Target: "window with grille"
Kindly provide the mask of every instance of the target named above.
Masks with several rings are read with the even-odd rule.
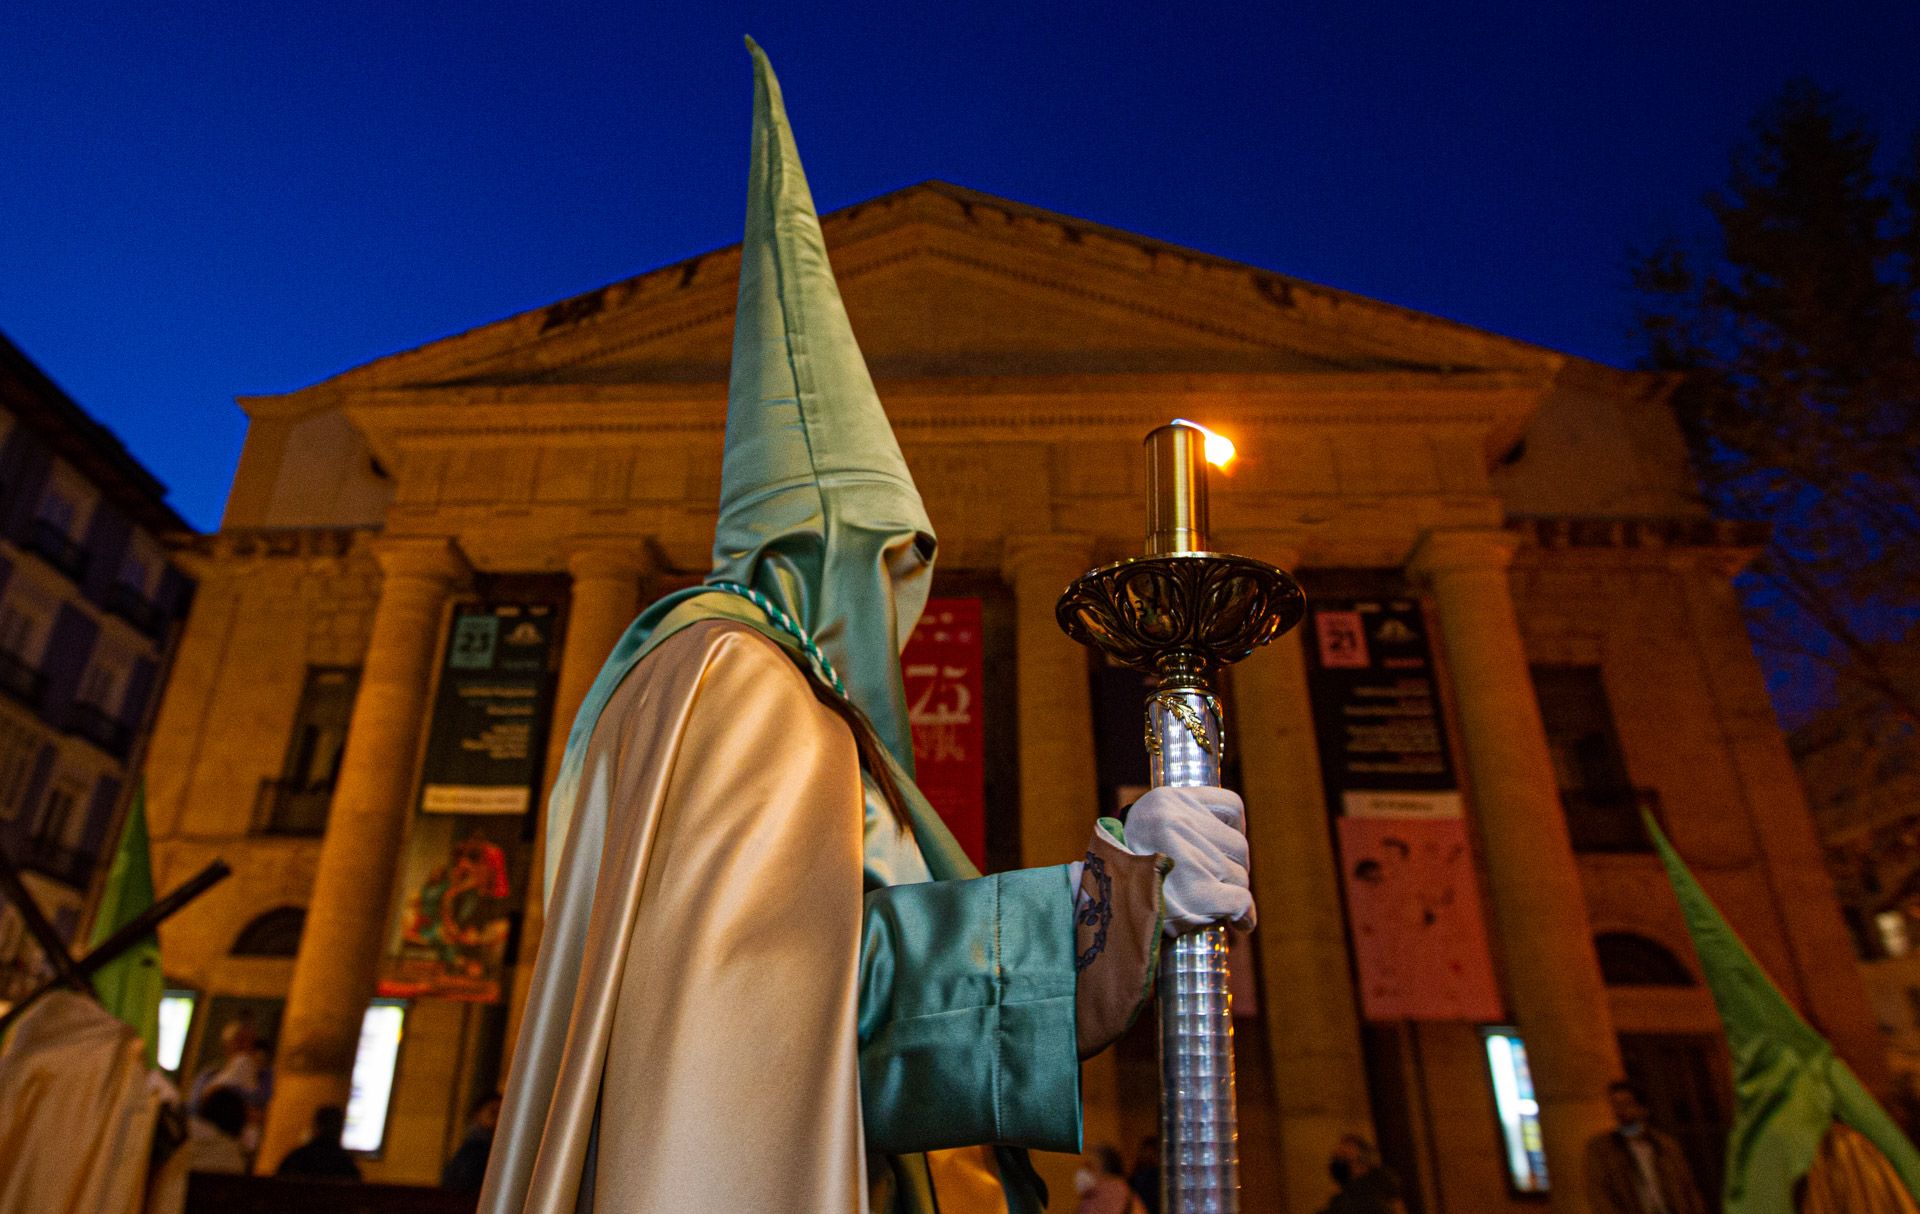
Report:
[[[270,834],[316,835],[323,832],[345,745],[359,677],[358,668],[312,667],[308,671],[279,777],[263,782],[257,829]]]
[[[1532,677],[1572,843],[1576,852],[1630,852],[1651,850],[1640,816],[1642,805],[1652,807],[1651,793],[1633,787],[1618,739],[1599,667],[1584,665],[1539,665],[1532,667]]]
[[[0,716],[0,816],[14,817],[19,811],[42,739],[40,732],[16,720]]]
[[[48,788],[33,826],[33,834],[39,841],[62,846],[72,846],[83,824],[82,803],[87,789],[79,782],[66,777],[55,782]]]

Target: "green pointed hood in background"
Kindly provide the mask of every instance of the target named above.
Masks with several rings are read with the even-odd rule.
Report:
[[[92,974],[93,992],[107,1010],[142,1035],[148,1068],[157,1066],[158,1011],[165,984],[157,935],[151,934]],[[89,947],[98,945],[153,905],[154,895],[142,782],[136,786],[89,935]]]
[[[911,737],[898,658],[929,596],[934,533],[877,395],[842,303],[776,79],[764,52],[748,38],[755,69],[752,157],[730,380],[719,520],[709,581],[739,582],[769,597],[813,637],[901,765],[912,771]]]
[[[1910,1191],[1920,1197],[1920,1154],[1832,1048],[1793,1008],[1766,975],[1702,889],[1649,814],[1643,817],[1678,899],[1722,1021],[1733,1062],[1736,1110],[1729,1141],[1723,1210],[1728,1214],[1794,1214],[1793,1186],[1808,1171],[1833,1120],[1840,1120],[1865,1136],[1885,1155]]]

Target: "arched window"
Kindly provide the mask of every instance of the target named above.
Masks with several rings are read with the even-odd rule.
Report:
[[[1612,932],[1597,935],[1595,943],[1604,982],[1609,986],[1691,987],[1697,985],[1693,975],[1675,955],[1662,945],[1646,937],[1634,933]]]
[[[257,916],[239,932],[230,951],[235,956],[292,958],[296,955],[307,912],[301,907],[280,907]]]

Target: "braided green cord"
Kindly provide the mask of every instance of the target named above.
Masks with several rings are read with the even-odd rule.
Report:
[[[712,588],[732,593],[746,599],[762,610],[772,623],[797,641],[818,673],[844,699],[847,695],[846,688],[832,665],[807,632],[768,597],[744,584],[728,581],[708,582]]]

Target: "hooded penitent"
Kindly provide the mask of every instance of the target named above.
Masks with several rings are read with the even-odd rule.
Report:
[[[1796,1187],[1807,1177],[1811,1209],[1819,1191],[1879,1190],[1920,1195],[1920,1155],[1826,1040],[1787,1003],[1707,896],[1649,814],[1645,821],[1677,896],[1723,1024],[1733,1063],[1737,1112],[1729,1140],[1723,1210],[1730,1214],[1794,1214]],[[1862,1206],[1861,1214],[1908,1209],[1908,1205]],[[1822,1150],[1837,1124],[1857,1133],[1840,1132],[1840,1142]],[[1817,1173],[1842,1168],[1860,1172],[1857,1177],[1826,1176]]]
[[[701,1214],[745,1209],[1038,1214],[1045,1192],[1022,1150],[969,1145],[1010,1142],[1067,1151],[1080,1145],[1073,913],[1064,867],[979,877],[911,780],[911,740],[897,657],[927,598],[934,537],[848,325],[771,68],[752,44],[755,73],[753,150],[714,564],[704,583],[650,605],[621,638],[579,709],[548,807],[545,922],[480,1206],[488,1214],[576,1214],[596,1208]],[[862,710],[876,739],[857,753],[846,713],[822,703],[838,695]],[[898,791],[899,815],[876,809],[877,768]]]
[[[849,324],[775,76],[763,51],[748,39],[756,73],[752,154],[729,390],[719,520],[707,584],[664,598],[644,611],[619,642],[577,715],[550,803],[547,837],[548,889],[569,822],[585,745],[607,701],[640,658],[675,630],[697,619],[723,617],[750,625],[785,645],[793,640],[744,599],[709,587],[740,585],[759,593],[810,636],[899,765],[909,776],[913,769],[911,736],[898,658],[929,596],[935,537]]]

